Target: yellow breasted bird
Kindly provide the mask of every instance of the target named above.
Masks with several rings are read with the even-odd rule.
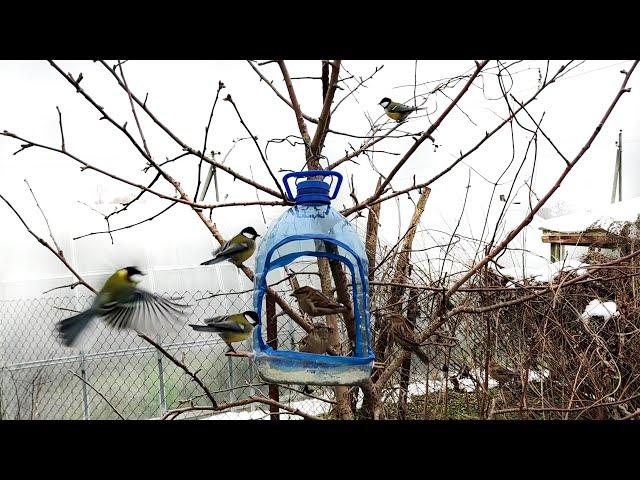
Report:
[[[296,289],[290,296],[294,296],[297,300],[302,311],[312,317],[342,313],[346,312],[348,310],[346,306],[335,301],[312,287],[304,286]]]
[[[60,339],[65,346],[72,346],[80,334],[94,318],[101,318],[108,326],[118,329],[128,328],[144,334],[156,334],[172,323],[176,323],[184,314],[184,310],[188,305],[179,304],[138,288],[138,275],[144,275],[136,266],[130,266],[117,271],[108,278],[101,289],[97,294],[92,306],[86,311],[58,322],[56,328]]]
[[[204,320],[205,325],[199,325],[189,324],[195,331],[203,331],[217,333],[227,345],[229,352],[236,352],[231,343],[241,342],[249,337],[255,325],[259,322],[259,318],[256,312],[252,311],[244,311],[246,312],[229,315],[215,317]]]
[[[379,103],[384,109],[387,116],[394,120],[398,122],[403,122],[413,111],[424,109],[417,107],[412,107],[399,103],[392,101],[389,97],[384,97]]]
[[[226,242],[217,249],[212,252],[213,258],[201,263],[201,265],[212,265],[227,260],[239,267],[245,261],[252,256],[255,250],[255,238],[260,237],[253,227],[247,227],[238,234]]]

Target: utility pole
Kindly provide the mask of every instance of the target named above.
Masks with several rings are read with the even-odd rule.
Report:
[[[616,186],[618,191],[618,201],[622,201],[621,187],[622,189],[622,164],[621,166],[622,158],[622,129],[619,132],[619,138],[617,144],[617,150],[615,167],[614,171],[613,188],[612,187],[611,203],[616,203]]]

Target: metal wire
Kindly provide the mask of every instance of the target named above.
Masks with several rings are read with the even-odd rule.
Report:
[[[67,296],[54,296],[30,299],[0,300],[0,419],[120,419],[118,413],[126,419],[160,419],[167,411],[192,405],[208,405],[203,391],[179,368],[134,332],[113,330],[97,320],[82,352],[65,348],[56,339],[54,328],[56,322],[73,314],[63,308],[75,310],[87,308],[93,299],[91,295],[77,296],[71,293]],[[245,399],[253,395],[268,396],[268,385],[261,381],[248,359],[224,356],[226,345],[216,335],[194,331],[186,325],[177,331],[156,340],[169,352],[199,376],[220,403]],[[210,296],[210,292],[175,292],[165,297],[182,297],[182,302],[192,305],[186,323],[201,323],[205,318],[253,309],[251,296],[242,291]],[[279,401],[316,416],[330,416],[334,390],[330,387],[314,387],[313,399],[300,393],[302,386],[292,385],[280,389]],[[193,413],[180,418],[207,417],[218,419],[269,419],[269,412],[262,405],[253,404],[234,411]],[[305,332],[278,309],[278,344],[285,348],[295,346]],[[414,360],[411,378],[424,379],[426,374]],[[237,350],[251,350],[250,339],[236,346]],[[282,412],[280,418],[299,418]]]

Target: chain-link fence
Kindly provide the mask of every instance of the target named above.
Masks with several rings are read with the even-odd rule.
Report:
[[[119,414],[126,419],[159,418],[169,410],[194,404],[206,404],[202,390],[179,368],[165,357],[154,347],[131,331],[114,331],[97,320],[83,345],[84,351],[64,348],[57,342],[54,330],[55,323],[89,306],[93,297],[89,295],[76,297],[58,297],[0,301],[0,419],[119,419]],[[262,384],[248,358],[224,356],[226,346],[217,335],[194,331],[186,326],[178,331],[157,340],[163,348],[198,374],[220,403],[237,400],[256,394],[268,395],[268,385]],[[201,323],[205,317],[252,310],[251,297],[247,292],[216,294],[196,292],[180,292],[166,297],[179,298],[192,305],[187,323]],[[286,404],[300,402],[306,412],[319,416],[329,411],[330,402],[310,401],[293,390],[282,389],[279,400]],[[300,340],[302,334],[288,321],[279,320],[278,343],[286,348]],[[247,406],[240,412],[220,412],[214,418],[260,418],[266,415],[259,406]],[[238,349],[250,350],[248,339]]]
[[[88,307],[93,299],[93,295],[76,295],[0,301],[0,419],[120,419],[141,419],[160,418],[169,410],[208,403],[201,388],[183,371],[133,331],[118,331],[105,326],[102,321],[94,321],[81,350],[65,348],[57,340],[54,328],[56,322]],[[225,355],[226,344],[215,334],[195,331],[186,326],[156,341],[167,351],[199,376],[214,395],[219,404],[241,400],[257,394],[269,397],[268,385],[262,382],[248,358]],[[250,291],[215,293],[194,291],[163,295],[191,305],[186,323],[202,323],[205,318],[253,309]],[[333,390],[329,387],[314,387],[313,398],[300,394],[301,386],[291,385],[280,387],[279,401],[315,416],[325,416],[332,411]],[[295,349],[305,332],[278,308],[276,314],[278,326],[278,344],[280,349]],[[199,412],[193,416],[225,419],[269,418],[268,406],[252,404],[239,409],[215,413]],[[412,390],[424,387],[425,374],[419,362],[412,363]],[[237,350],[251,350],[250,339],[236,345]],[[384,397],[395,398],[398,392],[392,389]],[[282,418],[290,418],[286,413],[281,413]]]

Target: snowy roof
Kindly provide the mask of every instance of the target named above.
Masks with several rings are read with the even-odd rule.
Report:
[[[635,222],[640,214],[640,197],[634,197],[634,198],[616,203],[603,206],[589,208],[565,215],[541,221],[539,229],[565,233],[576,233],[591,229],[602,229],[615,234],[619,233],[624,224],[628,222]]]

